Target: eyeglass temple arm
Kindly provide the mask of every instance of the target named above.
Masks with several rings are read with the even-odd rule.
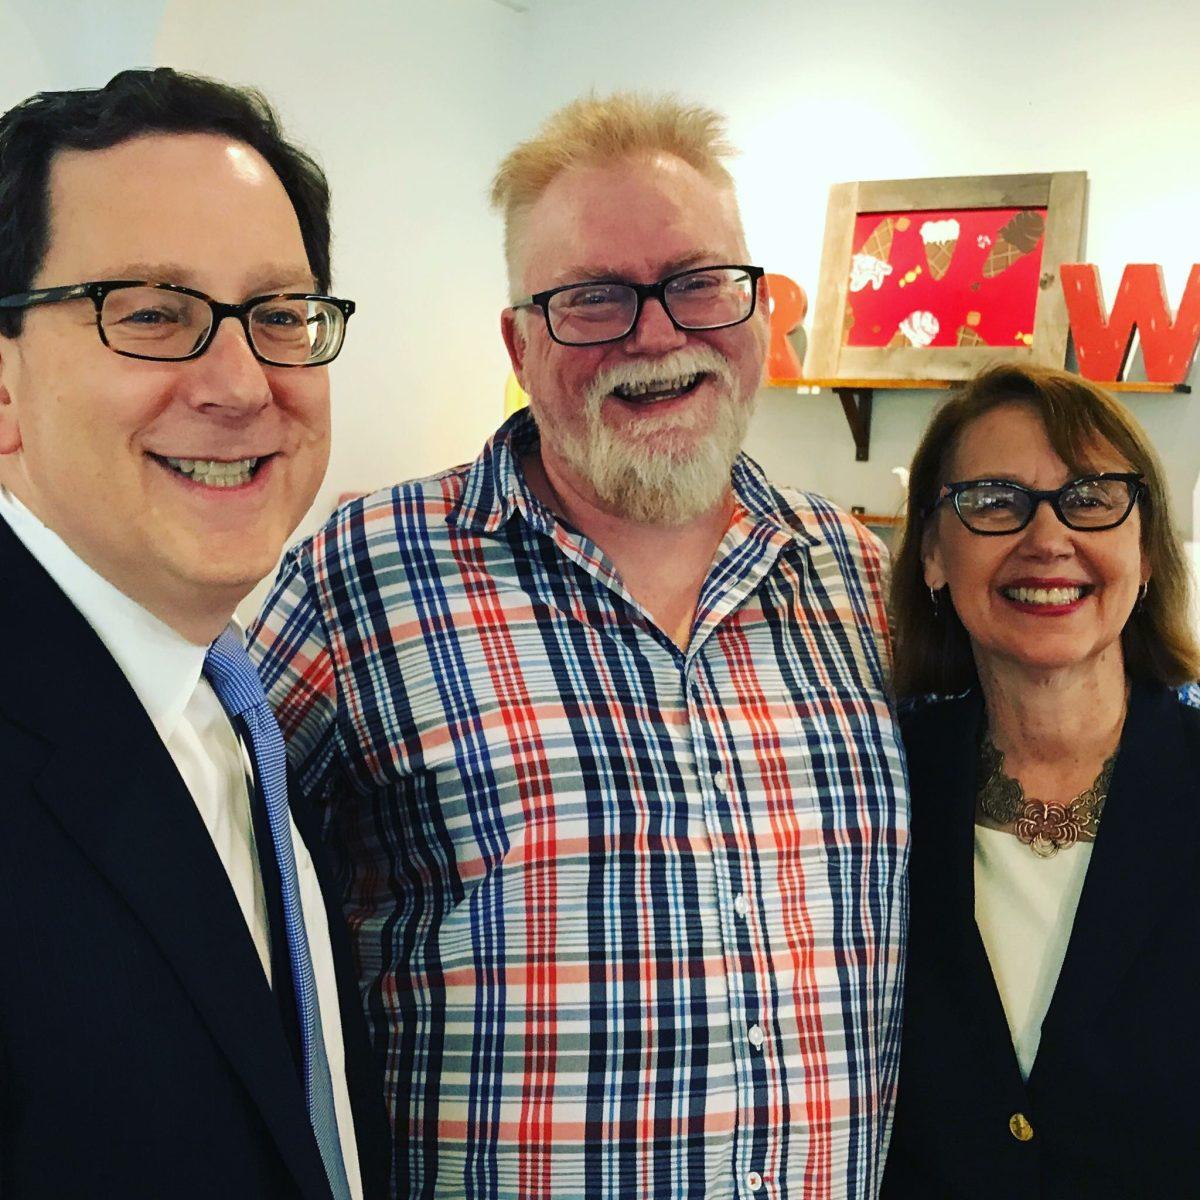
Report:
[[[18,293],[0,298],[0,309],[18,309],[70,299],[90,297],[91,293],[87,285],[74,285],[35,290],[30,292]]]
[[[942,502],[951,495],[951,490],[950,485],[944,483],[932,502],[923,511],[923,516],[927,518],[933,514]]]

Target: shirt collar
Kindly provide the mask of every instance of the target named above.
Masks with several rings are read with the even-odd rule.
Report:
[[[87,564],[67,544],[6,489],[0,488],[0,515],[82,615],[117,662],[164,742],[173,732],[199,681],[207,647],[194,644],[135,602]]]
[[[533,496],[520,465],[521,459],[538,444],[538,432],[530,410],[526,407],[509,417],[486,444],[482,452],[468,470],[462,495],[449,517],[451,522],[480,533],[495,533],[517,512],[538,526],[543,523],[537,514],[544,512]],[[739,454],[733,465],[731,481],[735,499],[753,524],[763,521],[775,527],[777,531],[808,545],[822,541],[815,527],[808,527],[765,476],[761,467],[744,452]]]
[[[495,533],[517,511],[527,514],[537,505],[520,465],[521,459],[538,444],[538,432],[529,409],[525,407],[508,418],[485,445],[482,452],[468,470],[463,491],[456,506],[449,515],[450,522],[480,533]]]

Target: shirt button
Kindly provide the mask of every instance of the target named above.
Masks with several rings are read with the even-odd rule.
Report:
[[[713,784],[716,790],[723,793],[727,791],[727,782],[724,774],[718,771],[713,773]]]
[[[744,894],[739,893],[733,900],[733,907],[736,914],[740,917],[745,918],[749,911],[749,902]]]
[[[746,1182],[748,1187],[751,1192],[756,1192],[760,1190],[762,1186],[763,1180],[760,1174],[756,1171],[752,1171],[747,1175]]]
[[[1033,1138],[1034,1134],[1032,1126],[1027,1118],[1023,1113],[1017,1112],[1011,1116],[1008,1123],[1011,1134],[1017,1140],[1021,1142],[1028,1142]]]
[[[763,1046],[765,1039],[764,1033],[760,1025],[754,1024],[748,1029],[748,1039],[754,1048],[759,1049]]]

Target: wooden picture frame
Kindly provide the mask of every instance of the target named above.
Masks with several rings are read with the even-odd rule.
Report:
[[[1082,256],[1087,179],[1085,171],[1036,174],[956,177],[843,183],[831,187],[816,302],[804,371],[805,378],[827,380],[957,380],[972,377],[982,366],[1002,362],[1063,366],[1067,355],[1068,319],[1058,268],[1062,263],[1079,261]],[[1045,210],[1033,326],[1023,345],[847,345],[847,316],[856,231],[859,215],[911,213],[916,221],[924,214],[958,210],[1023,209]]]

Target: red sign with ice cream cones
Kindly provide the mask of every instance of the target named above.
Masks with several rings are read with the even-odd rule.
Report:
[[[814,378],[858,380],[952,380],[969,378],[988,362],[1064,364],[1069,330],[1058,275],[1059,264],[1080,258],[1087,180],[1083,171],[1049,173],[862,181],[832,185],[804,375]]]
[[[1046,218],[1045,207],[999,208],[857,213],[847,296],[844,345],[855,347],[1029,346],[1033,338]]]

